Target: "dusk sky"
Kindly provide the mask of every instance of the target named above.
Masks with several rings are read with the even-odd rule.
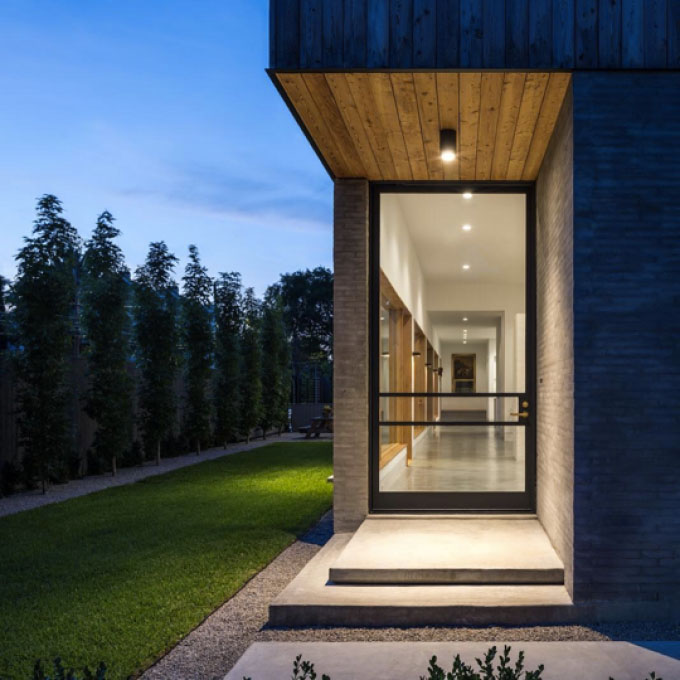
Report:
[[[264,71],[268,60],[268,0],[0,0],[0,228],[1,232],[0,273],[11,279],[15,271],[14,256],[33,226],[36,197],[53,192],[64,202],[65,215],[87,239],[99,212],[110,209],[123,233],[120,241],[131,269],[143,262],[149,241],[164,240],[181,259],[176,275],[181,277],[188,245],[195,242],[212,276],[221,271],[241,271],[245,285],[253,285],[259,295],[283,272],[320,265],[331,266],[332,183]]]

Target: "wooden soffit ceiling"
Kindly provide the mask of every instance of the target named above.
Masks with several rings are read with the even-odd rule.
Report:
[[[515,181],[536,179],[570,81],[570,73],[467,72],[463,73],[393,72],[301,72],[291,73],[279,72],[274,74],[332,175],[337,178],[364,177],[373,180],[502,180]],[[457,129],[458,157],[453,163],[445,164],[440,160],[439,135],[443,128]]]

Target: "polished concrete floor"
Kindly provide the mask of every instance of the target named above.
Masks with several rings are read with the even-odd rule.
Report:
[[[524,428],[505,428],[508,432],[504,435],[501,428],[482,426],[442,426],[428,428],[416,442],[411,465],[392,466],[388,474],[382,475],[380,481],[381,491],[392,492],[414,491],[455,492],[515,492],[524,490],[525,476],[524,449]]]

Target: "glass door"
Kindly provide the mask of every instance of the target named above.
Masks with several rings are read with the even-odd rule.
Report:
[[[371,414],[371,506],[375,511],[490,510],[534,511],[535,505],[534,238],[531,185],[489,185],[473,186],[378,185],[372,194]]]

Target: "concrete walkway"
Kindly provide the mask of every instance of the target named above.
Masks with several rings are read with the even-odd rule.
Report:
[[[115,478],[109,474],[91,476],[50,487],[44,495],[40,490],[35,490],[17,493],[0,499],[0,517],[85,495],[109,488],[130,484],[145,478],[164,474],[182,468],[236,453],[256,449],[272,443],[297,441],[319,441],[318,439],[306,440],[298,433],[285,433],[281,436],[271,435],[265,440],[260,439],[247,443],[237,443],[229,445],[225,448],[221,447],[212,448],[202,452],[198,457],[193,453],[171,458],[163,459],[158,467],[154,462],[147,462],[142,466],[119,469]]]
[[[347,642],[342,643],[322,642],[262,642],[252,644],[225,680],[242,680],[245,676],[257,680],[280,680],[291,676],[293,659],[299,654],[315,664],[318,675],[327,674],[333,680],[416,680],[427,673],[428,661],[433,655],[437,656],[439,665],[448,671],[456,654],[460,654],[464,661],[477,668],[474,658],[482,656],[492,644],[484,642]],[[543,680],[607,680],[610,676],[617,680],[645,680],[652,671],[665,680],[678,680],[680,676],[680,642],[516,642],[511,644],[511,657],[513,663],[521,649],[526,653],[525,669],[534,670],[542,663],[545,667]],[[503,642],[494,643],[502,652]]]

